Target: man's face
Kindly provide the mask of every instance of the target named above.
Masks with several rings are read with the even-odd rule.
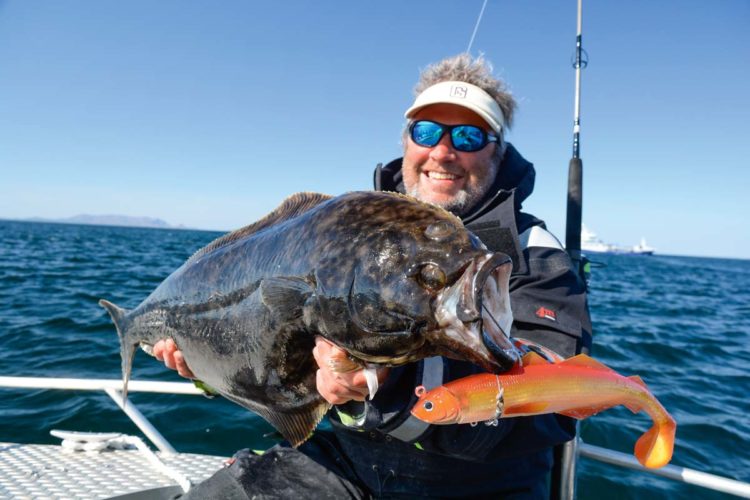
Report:
[[[449,134],[445,133],[438,144],[433,147],[425,147],[415,144],[410,137],[406,137],[402,172],[405,189],[407,193],[422,200],[445,208],[459,215],[463,214],[481,199],[490,187],[497,173],[498,166],[493,164],[493,154],[497,145],[491,142],[481,150],[474,152],[464,152],[453,149]],[[419,111],[411,120],[431,120],[447,125],[469,124],[481,127],[486,131],[492,131],[485,121],[469,109],[451,104],[434,104]]]

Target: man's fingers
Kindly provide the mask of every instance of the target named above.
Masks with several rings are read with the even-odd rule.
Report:
[[[324,370],[318,370],[316,374],[316,383],[318,391],[328,402],[334,405],[343,404],[351,400],[364,401],[368,390],[360,391],[348,387],[330,380],[326,376]]]
[[[173,339],[169,339],[161,340],[155,343],[152,350],[153,355],[159,360],[164,362],[167,368],[175,370],[183,377],[192,379],[196,378],[194,374],[190,369],[187,364],[182,353],[178,348]]]
[[[172,355],[177,351],[177,347],[175,342],[173,339],[169,338],[164,341],[165,345],[165,353],[170,356],[174,356]]]
[[[163,360],[164,347],[165,343],[162,339],[154,344],[152,351],[153,355],[160,361],[164,361]]]
[[[166,367],[175,371],[176,367],[174,358],[174,354],[168,351],[164,352],[163,360]]]
[[[319,368],[316,374],[316,383],[318,391],[327,401],[333,404],[343,404],[351,400],[364,401],[369,393],[367,381],[364,370],[355,366],[343,371],[335,367],[342,368],[341,360],[350,361],[347,352],[319,336],[315,338],[315,346],[313,350],[313,355]],[[382,383],[387,376],[389,369],[384,367],[377,370],[378,380]]]
[[[195,376],[188,366],[181,351],[178,350],[174,353],[173,358],[175,365],[177,371],[180,376],[187,378],[195,378]]]
[[[363,386],[367,389],[367,381],[363,368],[351,374],[351,384],[355,386]],[[386,379],[389,372],[389,367],[381,367],[376,370],[378,382],[382,384]]]

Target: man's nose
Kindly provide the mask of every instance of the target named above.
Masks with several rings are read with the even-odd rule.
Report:
[[[430,157],[435,161],[451,161],[456,159],[456,152],[452,145],[450,136],[446,132],[441,139],[438,144],[433,147],[430,153]]]

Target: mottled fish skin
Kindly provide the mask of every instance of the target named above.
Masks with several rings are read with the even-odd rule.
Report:
[[[278,209],[256,223],[220,238],[201,250],[167,278],[134,310],[126,311],[106,301],[99,301],[110,313],[120,334],[124,381],[128,380],[135,347],[141,343],[151,345],[164,338],[173,338],[194,374],[221,394],[263,416],[295,446],[304,441],[330,407],[316,391],[315,375],[317,366],[312,355],[315,335],[321,335],[363,361],[397,365],[437,354],[472,361],[495,373],[508,368],[479,343],[469,345],[455,335],[449,337],[434,310],[441,293],[451,289],[466,310],[466,302],[481,300],[481,291],[471,279],[492,274],[489,266],[509,268],[509,258],[490,253],[450,212],[403,195],[379,192],[354,192],[336,197],[302,192],[287,199]],[[475,312],[480,304],[471,304]]]

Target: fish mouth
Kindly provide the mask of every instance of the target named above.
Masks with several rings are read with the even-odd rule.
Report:
[[[520,355],[509,338],[513,318],[510,306],[509,285],[512,263],[510,257],[502,253],[487,253],[472,260],[456,283],[441,292],[435,300],[435,314],[438,324],[436,344],[445,349],[441,354],[454,358],[466,359],[493,373],[501,373],[510,369],[519,362]]]

